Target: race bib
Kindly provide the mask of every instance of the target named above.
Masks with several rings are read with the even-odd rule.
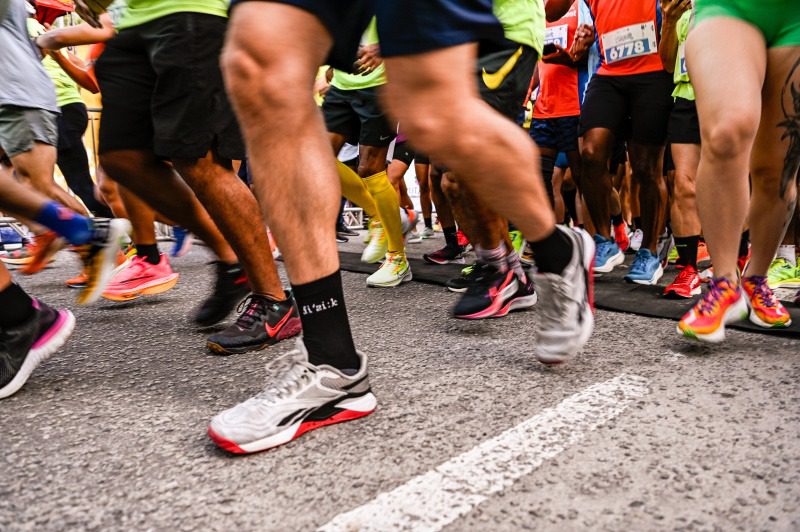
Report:
[[[566,49],[568,48],[567,40],[568,32],[568,24],[548,27],[545,34],[545,45],[550,44],[554,44]]]
[[[686,66],[685,43],[681,42],[678,49],[679,65],[679,72],[681,76],[688,76],[688,70]]]
[[[603,52],[606,63],[610,64],[628,59],[657,53],[656,29],[653,21],[627,26],[602,35]]]

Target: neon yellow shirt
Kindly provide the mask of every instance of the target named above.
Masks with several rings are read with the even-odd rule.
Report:
[[[174,13],[187,12],[208,14],[227,18],[229,0],[129,0],[127,8],[117,28],[119,30],[141,25]]]
[[[353,90],[364,89],[379,86],[386,83],[385,69],[383,64],[367,75],[351,74],[339,70],[335,70],[331,81],[331,85],[342,90]],[[379,43],[376,23],[374,16],[364,34],[361,43],[365,45],[375,44]]]
[[[673,77],[676,86],[672,94],[675,98],[679,97],[689,100],[695,100],[695,93],[686,68],[685,51],[685,43],[688,35],[692,14],[692,9],[688,9],[679,19],[676,26],[676,30],[678,41],[678,52],[676,56],[676,62],[674,70]]]
[[[78,85],[61,67],[55,60],[48,56],[42,60],[42,65],[55,86],[56,102],[58,107],[62,107],[69,104],[82,102]],[[27,18],[27,25],[28,33],[32,38],[45,32],[45,28],[36,20],[32,18]]]
[[[494,0],[493,5],[493,12],[503,26],[505,37],[510,40],[533,48],[541,56],[543,50],[546,27],[546,17],[542,0]]]

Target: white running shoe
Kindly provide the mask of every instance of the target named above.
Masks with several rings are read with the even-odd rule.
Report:
[[[594,324],[593,305],[593,285],[594,243],[591,237],[583,230],[571,230],[557,226],[558,230],[564,232],[573,242],[573,256],[562,274],[542,273],[533,273],[533,281],[539,296],[539,317],[535,333],[536,356],[539,361],[549,365],[560,364],[568,361],[580,351],[591,336]]]
[[[268,380],[265,389],[250,399],[215,416],[208,427],[208,434],[217,445],[230,452],[240,454],[259,452],[285,444],[297,438],[306,432],[323,426],[364,417],[375,410],[377,402],[371,391],[367,371],[367,356],[358,352],[361,363],[360,369],[352,375],[348,375],[337,369],[327,365],[315,365],[309,362],[308,354],[302,339],[298,339],[294,350],[267,364]]]
[[[421,233],[420,236],[424,239],[429,239],[434,237],[435,233],[433,229],[428,227],[425,227]]]
[[[637,229],[630,235],[630,250],[637,252],[641,247],[643,239],[643,232],[641,229]]]
[[[393,287],[412,280],[413,277],[408,260],[404,254],[392,254],[386,253],[386,259],[378,270],[367,278],[367,287]]]
[[[383,227],[380,221],[370,221],[369,230],[369,234],[370,238],[367,246],[362,253],[361,261],[370,264],[375,263],[383,259],[388,250],[388,244]]]

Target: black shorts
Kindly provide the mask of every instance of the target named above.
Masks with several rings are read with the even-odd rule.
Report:
[[[309,12],[317,17],[330,34],[334,43],[326,64],[340,70],[347,72],[352,72],[357,50],[363,33],[374,14],[373,0],[267,0],[297,7]],[[231,0],[230,5],[231,10],[238,4],[249,0]]]
[[[414,150],[406,140],[395,144],[392,160],[400,160],[402,162],[409,166],[412,164],[430,164],[429,158],[423,154]]]
[[[376,4],[378,31],[381,41],[381,53],[384,57],[417,54],[467,43],[491,40],[502,40],[504,36],[502,26],[493,13],[491,0],[378,0]]]
[[[565,153],[574,151],[578,152],[578,134],[579,116],[562,117],[541,119],[534,118],[531,123],[530,131],[530,135],[539,146],[556,150]]]
[[[636,143],[650,145],[664,145],[666,140],[668,123],[673,101],[671,94],[674,88],[672,76],[664,71],[623,76],[613,76],[597,75],[593,76],[587,89],[581,113],[580,128],[580,136],[594,128],[610,129],[616,136]]]
[[[492,50],[481,55],[478,60],[477,79],[481,98],[493,108],[511,120],[516,121],[528,91],[535,66],[538,60],[538,53],[530,47],[514,44],[513,47],[504,46],[499,50]],[[509,65],[513,66],[507,74],[502,75],[501,70]]]
[[[380,107],[377,100],[377,91],[375,87],[366,89],[344,90],[331,86],[325,97],[322,108],[327,130],[344,136],[348,143],[379,147],[388,147],[396,135],[396,127],[392,127],[388,122],[383,111]]]
[[[86,106],[82,103],[76,102],[59,107],[61,112],[57,119],[58,133],[58,144],[57,148],[59,152],[78,148],[85,149],[82,138],[86,132],[88,124],[88,114]]]
[[[698,115],[695,101],[678,97],[675,100],[673,109],[669,119],[668,134],[669,142],[676,144],[701,144],[701,139]]]
[[[108,42],[96,65],[96,72],[103,98],[103,108],[99,139],[99,153],[117,150],[151,150],[159,157],[167,159],[195,159],[205,156],[210,150],[223,159],[242,159],[245,155],[244,146],[235,116],[227,99],[219,64],[227,23],[225,18],[206,14],[181,12],[121,31]]]
[[[624,166],[628,160],[627,149],[627,144],[623,139],[619,138],[615,140],[615,142],[610,159],[609,164],[610,173],[616,174],[620,166]]]

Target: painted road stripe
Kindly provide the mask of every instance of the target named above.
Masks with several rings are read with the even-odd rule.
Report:
[[[469,512],[492,495],[510,486],[518,479],[532,472],[542,464],[578,442],[588,433],[619,415],[636,400],[648,394],[648,380],[639,376],[623,374],[615,378],[592,386],[566,399],[556,406],[548,409],[493,438],[390,491],[381,494],[363,506],[337,516],[319,529],[324,532],[387,531],[394,530],[437,531]]]

